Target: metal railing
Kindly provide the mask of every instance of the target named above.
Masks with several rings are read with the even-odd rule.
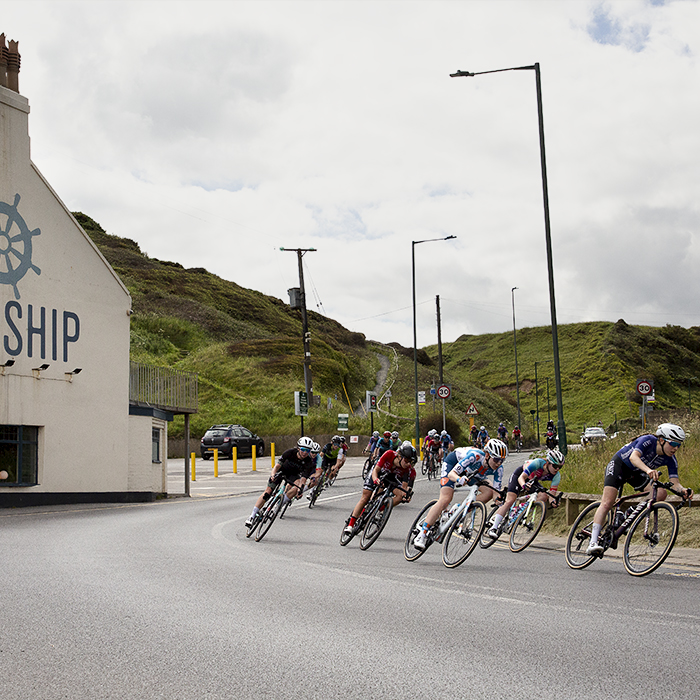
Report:
[[[154,407],[178,413],[196,413],[198,409],[198,381],[196,373],[142,364],[130,361],[129,398],[131,405]]]

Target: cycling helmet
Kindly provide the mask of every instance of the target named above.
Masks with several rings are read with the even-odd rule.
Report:
[[[394,431],[391,433],[391,437],[394,439],[398,439],[399,435],[398,431]]]
[[[483,424],[480,428],[481,431],[485,431],[486,429],[484,425]]]
[[[662,423],[658,428],[656,432],[656,436],[661,437],[668,441],[673,441],[682,443],[686,437],[686,433],[680,426],[669,423]]]
[[[372,434],[372,437],[378,438],[380,435],[379,431],[375,430]]]
[[[297,441],[297,447],[300,448],[306,449],[310,451],[313,449],[314,442],[310,437],[304,436]]]
[[[504,423],[502,422],[500,422],[499,425],[499,427],[504,427]]]
[[[391,436],[391,432],[390,431],[386,431],[383,433],[383,437],[386,438],[392,437]]]
[[[400,447],[396,451],[397,455],[405,458],[410,460],[413,465],[417,463],[417,453],[410,441],[404,441]]]
[[[321,449],[321,447],[318,443],[314,441],[311,450],[312,453],[316,454],[320,453]]]
[[[486,453],[496,458],[505,459],[508,455],[508,449],[505,443],[498,439],[491,438],[485,445],[484,450]]]
[[[565,456],[557,449],[549,449],[546,454],[546,460],[552,464],[558,466],[563,466],[565,460]]]
[[[336,435],[334,437],[333,435],[331,442],[336,445],[340,445],[342,443],[342,439],[340,436]]]
[[[445,436],[447,435],[447,431],[446,430],[442,430],[440,434],[440,435],[444,437]]]

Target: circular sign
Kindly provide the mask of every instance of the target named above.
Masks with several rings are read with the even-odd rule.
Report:
[[[442,399],[447,399],[450,397],[451,393],[450,387],[446,385],[442,385],[438,387],[437,392],[438,396]]]
[[[650,382],[646,381],[639,381],[636,387],[637,391],[640,395],[645,396],[651,394],[653,390],[652,386],[651,386]]]

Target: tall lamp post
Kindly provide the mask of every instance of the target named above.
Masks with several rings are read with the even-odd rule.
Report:
[[[413,334],[414,356],[414,375],[415,397],[415,446],[418,451],[420,448],[419,408],[418,397],[418,384],[417,361],[417,334],[416,311],[416,291],[415,268],[415,246],[421,243],[454,239],[456,235],[451,235],[443,238],[428,239],[417,241],[412,241],[412,296],[413,318]]]
[[[512,302],[513,328],[515,362],[516,393],[517,404],[518,422],[518,427],[521,428],[521,411],[519,395],[518,363],[517,354],[516,324],[515,317],[514,291],[518,289],[516,286],[511,289]]]
[[[550,307],[555,379],[558,413],[558,430],[559,442],[562,452],[567,453],[566,431],[563,413],[557,325],[552,256],[549,204],[547,181],[542,99],[540,68],[539,62],[533,65],[478,72],[458,71],[449,77],[473,77],[478,75],[511,71],[535,70],[536,84],[542,180],[547,260],[549,283]]]

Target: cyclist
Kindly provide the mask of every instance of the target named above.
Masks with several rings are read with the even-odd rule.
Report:
[[[521,430],[520,430],[519,426],[515,425],[513,429],[512,433],[514,444],[516,448],[520,445],[522,438]]]
[[[377,440],[375,451],[372,458],[376,461],[386,450],[390,449],[391,445],[391,431],[385,431],[378,441]]]
[[[497,430],[498,438],[507,444],[508,435],[508,431],[503,422],[500,422]]]
[[[652,487],[650,482],[660,478],[659,467],[667,467],[670,481],[688,497],[692,496],[692,489],[682,487],[678,477],[678,465],[675,454],[687,436],[680,426],[669,423],[659,425],[655,435],[649,434],[642,435],[624,446],[616,453],[606,467],[604,479],[604,487],[600,505],[596,511],[592,527],[590,543],[586,551],[587,555],[601,555],[604,549],[598,542],[599,535],[608,513],[612,508],[617,497],[619,487],[628,482],[635,490],[649,493]],[[665,500],[667,494],[664,489],[659,488],[657,492],[657,500]]]
[[[314,470],[315,464],[310,455],[314,442],[310,437],[303,436],[297,442],[296,447],[287,450],[281,454],[271,472],[267,487],[257,500],[250,516],[244,525],[250,528],[255,517],[264,504],[270,497],[274,488],[279,485],[283,478],[295,485],[288,488],[285,497],[290,499],[300,494],[307,479]]]
[[[393,431],[391,434],[391,440],[390,449],[395,451],[402,445],[402,441],[399,439],[399,435],[398,431]]]
[[[347,448],[344,444],[343,438],[335,434],[330,442],[325,445],[322,451],[323,459],[323,465],[324,469],[329,469],[329,478],[334,479],[345,462],[346,459],[345,454]]]
[[[477,437],[477,447],[483,448],[486,445],[490,438],[489,434],[485,426],[482,425],[479,430]]]
[[[368,444],[364,450],[363,449],[363,454],[368,454],[372,455],[376,447],[377,442],[380,436],[380,432],[375,430],[369,440]]]
[[[479,430],[476,426],[477,425],[472,425],[470,431],[470,435],[473,447],[477,447],[477,441]]]
[[[504,504],[496,512],[491,529],[487,533],[492,538],[498,538],[498,527],[517,498],[524,493],[529,493],[529,487],[535,481],[550,481],[551,483],[548,493],[556,492],[561,478],[560,470],[564,463],[566,457],[558,450],[554,449],[548,451],[545,457],[528,460],[514,471],[509,480]],[[556,505],[556,501],[545,493],[540,493],[537,500],[548,500],[551,505]]]
[[[454,449],[454,445],[453,441],[451,437],[446,430],[442,430],[439,437],[440,447],[439,456],[442,462],[449,452]]]
[[[318,443],[314,441],[311,448],[310,455],[316,471],[310,477],[306,485],[306,490],[309,491],[314,488],[323,472],[323,458],[321,454],[321,447]],[[311,494],[307,497],[311,499]]]
[[[417,549],[425,549],[427,542],[428,531],[440,517],[442,513],[450,504],[453,498],[456,483],[463,485],[471,485],[478,480],[491,475],[493,489],[486,489],[478,495],[477,499],[483,502],[488,502],[501,487],[503,475],[503,463],[508,454],[508,448],[503,442],[497,439],[490,439],[486,444],[483,450],[474,448],[458,448],[449,454],[442,465],[439,499],[428,512],[421,531],[415,538],[414,545]]]
[[[392,450],[385,451],[364,482],[362,494],[351,515],[347,522],[345,530],[346,534],[351,535],[355,522],[370,499],[375,486],[384,480],[389,474],[393,474],[401,484],[404,489],[412,488],[416,476],[415,465],[417,461],[417,453],[410,442],[406,441],[396,451]],[[411,498],[399,490],[394,496],[394,507],[402,502],[409,502]]]

